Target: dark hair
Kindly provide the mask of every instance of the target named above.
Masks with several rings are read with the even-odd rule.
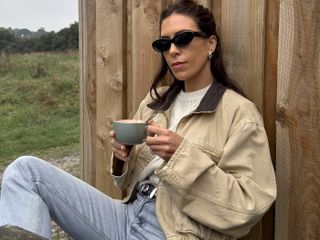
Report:
[[[208,37],[214,35],[216,38],[217,44],[211,60],[211,71],[213,75],[214,79],[222,84],[226,87],[233,90],[241,95],[246,97],[244,92],[237,83],[230,79],[226,72],[223,64],[222,57],[221,45],[219,37],[216,31],[216,25],[213,14],[206,8],[198,4],[191,0],[181,0],[169,5],[161,14],[160,17],[160,31],[161,29],[161,25],[164,19],[165,19],[174,13],[181,14],[191,17],[197,24],[201,32],[205,33]],[[160,67],[155,76],[152,85],[150,89],[150,93],[155,102],[150,105],[158,105],[166,101],[173,101],[173,100],[181,89],[184,87],[184,82],[176,79],[168,67],[163,55],[162,56],[161,63]],[[172,83],[167,91],[161,96],[157,91],[157,87],[161,85],[162,82],[168,80],[168,72],[170,72],[171,78],[170,80]],[[153,92],[155,95],[154,97]]]

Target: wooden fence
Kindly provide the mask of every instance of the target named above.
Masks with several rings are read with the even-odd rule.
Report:
[[[295,0],[201,0],[200,3],[212,9],[218,26],[229,74],[242,85],[249,97],[256,104],[263,115],[273,158],[277,170],[278,196],[275,209],[271,209],[262,220],[245,239],[258,240],[298,240],[320,239],[320,162],[319,158],[320,132],[319,124],[320,68],[320,0],[301,1]],[[81,175],[85,181],[115,198],[121,198],[121,193],[115,189],[108,172],[111,151],[107,136],[110,129],[110,120],[126,117],[132,117],[139,103],[148,91],[154,72],[159,63],[159,56],[151,49],[151,43],[158,35],[158,20],[161,10],[173,0],[95,0],[89,1],[79,0],[80,12],[81,86]]]

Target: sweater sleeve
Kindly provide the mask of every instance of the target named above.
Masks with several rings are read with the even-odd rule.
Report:
[[[263,126],[252,122],[244,124],[235,131],[227,142],[222,152],[217,151],[214,147],[202,146],[193,143],[186,138],[172,157],[165,166],[157,171],[158,175],[173,199],[178,208],[185,214],[196,221],[206,226],[222,233],[236,237],[240,237],[246,234],[250,229],[262,216],[272,204],[275,199],[276,193],[275,177],[270,155],[267,137]]]

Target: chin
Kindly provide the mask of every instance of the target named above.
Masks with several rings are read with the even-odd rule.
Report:
[[[178,80],[183,81],[185,81],[190,78],[184,73],[174,73],[174,77]]]

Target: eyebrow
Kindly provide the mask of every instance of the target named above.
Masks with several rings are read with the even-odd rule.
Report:
[[[194,30],[188,29],[184,29],[180,30],[174,33],[173,37],[180,33],[188,31],[190,31],[194,32]],[[166,38],[170,39],[170,37],[165,35],[160,35],[160,38]]]

